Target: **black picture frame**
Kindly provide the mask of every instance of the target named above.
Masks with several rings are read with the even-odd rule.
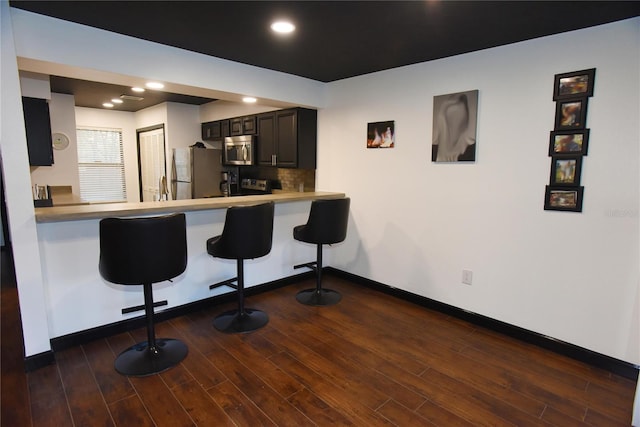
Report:
[[[589,129],[584,129],[580,130],[550,131],[549,150],[549,156],[560,155],[581,155],[586,156],[588,153]]]
[[[554,130],[586,129],[586,124],[588,99],[587,97],[562,100],[556,102],[555,125]]]
[[[544,206],[544,210],[570,211],[575,212],[582,212],[582,206],[584,187],[580,186],[576,187],[560,187],[546,186]]]
[[[390,120],[388,121],[367,123],[367,148],[395,148],[395,120]]]
[[[552,156],[552,160],[550,178],[550,186],[580,186],[580,181],[582,160],[582,156],[576,155],[559,155],[557,156]]]
[[[554,75],[554,85],[553,100],[557,101],[557,100],[580,97],[589,97],[593,96],[596,68],[558,74]]]

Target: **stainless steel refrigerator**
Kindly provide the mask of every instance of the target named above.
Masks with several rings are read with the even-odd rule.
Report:
[[[222,196],[220,185],[222,168],[222,150],[218,149],[191,147],[173,149],[172,172],[171,192],[173,200],[214,197]]]

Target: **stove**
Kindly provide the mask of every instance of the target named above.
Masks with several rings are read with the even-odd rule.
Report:
[[[241,180],[240,191],[242,195],[252,195],[267,194],[271,194],[271,184],[269,180],[254,179],[245,178]]]

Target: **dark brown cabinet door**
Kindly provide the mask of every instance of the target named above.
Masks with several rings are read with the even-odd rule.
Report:
[[[221,121],[221,138],[223,138],[227,137],[231,135],[230,130],[230,120],[226,119]]]
[[[297,167],[297,148],[298,144],[297,129],[297,110],[285,110],[276,112],[276,120],[277,124],[276,129],[277,153],[277,165],[283,167]]]
[[[273,166],[275,160],[274,156],[276,148],[275,147],[275,115],[274,111],[269,113],[260,114],[257,119],[258,133],[258,138],[257,161],[259,165]]]
[[[239,117],[238,118],[234,118],[230,119],[230,135],[232,136],[236,136],[243,135],[242,119],[243,118]]]
[[[33,166],[51,166],[54,162],[53,156],[52,137],[49,110],[48,102],[44,99],[24,97],[22,99],[28,149],[29,163]]]
[[[317,114],[316,110],[294,108],[259,114],[258,119],[258,164],[262,165],[289,168],[315,169],[316,165]]]
[[[229,135],[229,119],[215,121],[204,123],[202,125],[202,140],[220,140]]]
[[[247,135],[251,135],[256,134],[256,115],[251,115],[253,116],[238,117],[230,119],[230,136]]]
[[[219,134],[219,127],[216,122],[208,122],[202,124],[202,139],[205,140],[210,140],[215,139],[214,135],[216,134],[216,129]]]
[[[256,116],[247,116],[242,118],[242,122],[243,134],[248,135],[252,135],[256,134],[257,130],[256,125]]]

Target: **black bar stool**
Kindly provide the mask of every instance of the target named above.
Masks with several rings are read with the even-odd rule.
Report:
[[[156,339],[154,327],[154,307],[152,289],[152,284],[168,280],[184,273],[187,264],[186,225],[185,215],[181,213],[164,216],[141,218],[105,218],[99,223],[100,246],[99,271],[102,277],[109,282],[124,285],[142,285],[144,293],[144,307],[147,325],[147,341],[139,343],[123,351],[115,360],[115,369],[121,374],[131,376],[146,376],[164,371],[178,364],[186,357],[188,350],[187,346],[179,340],[167,338]]]
[[[322,264],[323,244],[330,244],[342,242],[346,238],[350,201],[349,197],[340,199],[326,199],[314,200],[311,205],[309,218],[306,224],[294,227],[293,236],[295,240],[316,244],[317,248],[317,257],[316,261],[295,265],[294,269],[305,267],[313,269],[316,274],[316,288],[301,291],[295,296],[299,302],[307,305],[322,306],[337,304],[342,298],[338,292],[328,289],[323,289],[321,285],[322,275]]]
[[[214,318],[214,325],[218,330],[228,333],[236,333],[249,332],[260,328],[268,323],[268,315],[260,310],[245,308],[244,303],[244,272],[243,263],[245,259],[252,259],[267,255],[271,250],[272,245],[274,210],[274,202],[256,205],[231,207],[227,209],[224,227],[222,234],[207,240],[207,251],[211,256],[227,259],[237,259],[237,277],[211,285],[209,289],[225,286],[229,286],[237,290],[238,309],[226,312]],[[232,284],[237,281],[237,286]]]

